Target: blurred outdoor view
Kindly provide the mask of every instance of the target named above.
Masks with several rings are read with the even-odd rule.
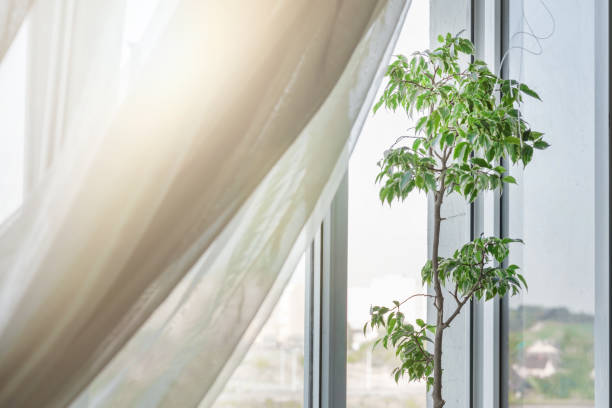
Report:
[[[304,372],[304,315],[306,270],[303,256],[277,304],[243,360],[226,385],[223,391],[214,404],[214,408],[291,408],[303,406]]]
[[[510,386],[510,402],[512,407],[556,407],[573,408],[594,407],[594,390],[593,327],[593,315],[585,313],[572,313],[566,307],[552,308],[533,306],[520,306],[510,310],[510,331],[509,344],[511,365]]]
[[[400,135],[405,135],[414,124],[399,110],[395,113],[381,109],[374,115],[370,114],[351,157],[349,165],[348,310],[347,406],[351,408],[425,408],[426,389],[424,383],[411,383],[403,379],[397,385],[391,374],[398,361],[393,352],[378,348],[371,350],[377,335],[370,332],[364,338],[363,325],[369,318],[370,305],[392,305],[393,300],[402,300],[415,293],[423,293],[420,276],[420,269],[425,262],[427,254],[427,201],[425,195],[415,193],[407,198],[405,203],[381,204],[378,193],[380,186],[374,183],[378,170],[377,162]],[[410,55],[415,51],[429,48],[429,2],[425,0],[413,0],[395,49],[394,54]],[[407,319],[426,318],[426,303],[423,297],[416,297],[401,307]],[[384,81],[379,92],[385,87]]]
[[[511,170],[519,184],[509,189],[508,236],[523,239],[526,245],[513,248],[509,262],[520,265],[529,286],[528,290],[510,300],[509,323],[509,407],[534,408],[585,408],[594,406],[594,348],[595,222],[595,166],[594,92],[595,86],[594,30],[583,29],[594,25],[594,3],[569,0],[546,1],[549,11],[539,2],[515,2],[510,7],[510,32],[527,31],[534,26],[541,37],[552,32],[551,37],[541,42],[543,52],[537,53],[515,51],[511,56],[510,75],[532,85],[541,97],[542,102],[530,98],[522,105],[522,113],[533,128],[544,132],[550,148],[538,154],[524,172],[520,166]],[[511,46],[522,46],[527,50],[538,50],[538,43],[530,36],[516,36]],[[571,82],[570,88],[558,85]],[[574,50],[570,56],[568,49]]]

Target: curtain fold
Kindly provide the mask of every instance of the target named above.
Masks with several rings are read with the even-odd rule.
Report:
[[[45,0],[32,5],[29,16],[28,39],[27,117],[25,134],[24,187],[26,194],[31,191],[47,172],[65,144],[75,144],[76,140],[66,140],[67,136],[87,138],[87,127],[91,127],[91,123],[106,123],[119,95],[120,69],[126,0]],[[104,86],[104,92],[96,88]],[[73,128],[80,126],[79,130]]]
[[[332,92],[289,149],[274,166],[243,207],[215,242],[218,247],[209,250],[126,346],[81,396],[74,406],[193,406],[200,400],[200,407],[210,407],[266,320],[302,254],[316,232],[347,169],[349,155],[360,131],[385,68],[381,62],[389,56],[408,7],[406,2],[382,2],[377,5],[366,31]]]
[[[35,0],[3,0],[0,4],[0,63],[12,43],[27,14],[30,6]]]
[[[80,140],[85,144],[95,130],[90,125],[107,123],[118,101],[121,78],[120,65],[122,54],[125,0],[109,0],[103,3],[96,0],[45,0],[31,3],[27,17],[25,54],[26,52],[25,117],[23,134],[11,135],[17,139],[22,138],[24,147],[23,168],[23,192],[29,203],[36,203],[45,190],[36,186],[52,168],[64,145],[74,145]],[[0,271],[7,271],[22,245],[22,240],[33,227],[34,217],[21,215],[23,208],[18,208],[16,212],[0,223],[0,237],[7,236],[0,245]]]
[[[320,219],[314,216],[331,196],[348,159],[347,141],[388,41],[407,7],[405,1],[362,2],[358,7],[349,1],[223,2],[180,0],[119,105],[97,123],[82,119],[58,133],[75,143],[65,146],[41,182],[36,183],[21,209],[0,232],[0,340],[0,405],[27,406],[65,406],[122,349],[115,360],[84,394],[86,404],[192,406],[203,398],[209,405],[213,394],[206,391],[237,357],[230,358],[251,318],[280,272],[293,262],[288,252],[301,253],[306,243],[295,244],[300,230],[307,231]],[[239,317],[229,339],[217,336],[215,330],[224,319],[220,304]],[[103,82],[89,94],[95,106],[95,94],[107,95]],[[146,322],[129,344],[124,344]],[[156,369],[145,364],[157,361]]]
[[[133,85],[107,123],[85,123],[63,131],[65,137],[82,139],[69,146],[64,146],[56,163],[26,201],[11,228],[6,228],[0,239],[0,247],[19,242],[17,254],[2,261],[7,266],[1,278],[0,350],[0,403],[23,406],[64,406],[105,366],[201,257],[209,262],[198,274],[206,276],[205,287],[188,293],[205,302],[232,290],[231,279],[247,276],[262,288],[249,304],[256,306],[284,263],[285,256],[312,208],[294,201],[305,197],[289,195],[298,179],[275,180],[251,207],[242,205],[263,178],[274,180],[270,171],[328,98],[352,55],[384,15],[387,33],[392,32],[405,2],[355,2],[299,1],[288,3],[205,2],[183,0],[178,5]],[[196,404],[205,389],[198,378],[188,373],[194,369],[192,360],[182,353],[179,365],[170,352],[166,361],[158,360],[163,370],[144,390],[131,383],[128,391],[142,404]],[[335,117],[316,134],[326,142],[314,147],[325,150],[329,141],[349,136],[350,111],[330,113]],[[226,357],[217,356],[213,348],[226,342],[200,330],[194,337],[210,342],[209,355],[197,360],[222,368]],[[342,149],[337,146],[320,154],[334,160]],[[302,136],[302,147],[312,146],[314,136]],[[359,97],[349,98],[354,113],[359,111]],[[291,233],[271,233],[284,225],[292,225]],[[316,200],[318,190],[310,184],[309,201]],[[333,133],[324,128],[337,122],[344,124]],[[270,201],[282,197],[285,207],[274,207]],[[153,346],[158,348],[165,338],[158,333]],[[305,165],[294,177],[314,170]],[[219,309],[210,310],[211,317],[217,323]],[[330,174],[319,174],[317,188]],[[190,333],[197,321],[186,321]],[[388,36],[375,45],[384,47]],[[383,10],[396,10],[392,17]],[[218,239],[223,231],[227,240]]]

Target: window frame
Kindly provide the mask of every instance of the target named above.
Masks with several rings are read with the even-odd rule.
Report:
[[[610,109],[612,90],[612,83],[610,69],[611,62],[610,41],[610,22],[612,15],[612,10],[608,1],[602,0],[595,0],[595,25],[594,29],[595,45],[595,82],[602,85],[595,88],[595,219],[601,220],[595,226],[595,303],[599,309],[607,311],[607,316],[596,313],[594,334],[595,338],[595,407],[610,407],[610,390],[612,386],[612,380],[610,376],[611,354],[610,334],[612,314],[610,299],[612,281],[610,277],[610,267],[612,252],[610,205],[611,184],[612,180],[610,163],[612,130],[610,120]],[[597,365],[598,361],[605,363]]]
[[[500,406],[504,392],[502,384],[502,368],[504,359],[502,313],[504,306],[503,299],[497,298],[487,302],[471,300],[471,326],[469,331],[470,343],[473,350],[471,364],[471,406],[480,408]],[[501,23],[503,19],[503,0],[471,0],[472,18],[471,22],[472,40],[477,51],[476,57],[483,60],[496,72],[499,68],[499,63],[501,59],[502,39]],[[504,208],[502,200],[506,198],[507,194],[499,198],[495,192],[486,192],[478,197],[471,207],[470,218],[471,239],[482,234],[500,237],[503,233],[503,225],[501,218]]]
[[[346,408],[347,307],[347,253],[348,231],[348,173],[345,173],[328,212],[307,252],[306,259],[306,282],[305,329],[308,337],[305,342],[304,387],[304,408]]]
[[[346,303],[347,296],[348,183],[345,175],[329,211],[307,253],[307,286],[305,326],[307,335],[305,355],[305,383],[304,406],[308,408],[346,407]],[[595,250],[595,299],[598,309],[608,313],[595,313],[595,407],[609,407],[609,393],[612,383],[609,373],[611,352],[610,335],[612,311],[609,299],[611,292],[610,265],[612,252],[610,202],[612,192],[609,159],[612,150],[609,111],[611,91],[609,25],[611,9],[605,0],[596,0],[595,48],[596,68],[595,76],[598,84],[608,84],[596,88],[595,137],[595,216],[597,220],[595,234],[597,244]],[[504,297],[485,303],[472,302],[466,312],[466,325],[465,330],[468,347],[466,353],[468,365],[463,372],[469,379],[465,395],[466,405],[472,407],[508,408],[508,299]],[[480,57],[497,69],[503,52],[508,47],[509,27],[509,0],[469,0],[471,37],[478,49],[484,49]],[[505,236],[508,228],[508,193],[498,198],[492,194],[479,197],[473,205],[466,205],[466,227],[472,239],[482,232],[498,236]]]
[[[599,221],[595,223],[595,303],[597,307],[594,318],[595,408],[609,407],[612,382],[610,375],[611,355],[610,332],[612,315],[610,267],[612,250],[610,206],[612,171],[609,160],[612,153],[610,117],[610,107],[612,91],[609,66],[611,61],[609,33],[609,23],[612,16],[609,3],[604,0],[596,0],[594,33],[595,43],[595,82],[602,85],[595,88],[595,198],[594,218]],[[508,336],[509,304],[507,296],[482,305],[473,303],[470,333],[472,350],[478,349],[474,345],[493,345],[492,353],[472,354],[470,376],[472,384],[471,390],[473,394],[472,407],[508,407]],[[497,69],[501,58],[501,51],[509,48],[509,14],[510,0],[472,0],[472,37],[477,49],[484,47],[485,55],[478,56]],[[485,196],[478,198],[471,212],[471,229],[476,234],[483,232],[500,236],[506,236],[508,229],[509,194],[502,194],[498,200]],[[493,387],[482,386],[477,379],[494,378]],[[503,68],[502,76],[508,75]]]

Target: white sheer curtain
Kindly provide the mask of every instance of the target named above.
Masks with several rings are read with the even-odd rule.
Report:
[[[0,4],[0,61],[1,61],[14,39],[18,31],[21,26],[30,6],[33,0],[3,0]]]
[[[86,94],[95,108],[71,118],[53,134],[69,141],[37,183],[19,212],[0,231],[0,353],[0,404],[22,406],[64,406],[94,379],[74,404],[114,406],[180,406],[209,405],[257,331],[279,291],[324,213],[346,166],[350,146],[383,56],[407,9],[406,1],[349,2],[331,1],[254,2],[178,0],[166,18],[154,18],[158,35],[116,110],[111,91],[99,84]],[[250,322],[264,302],[259,318]]]
[[[59,154],[63,145],[77,142],[64,139],[69,136],[87,138],[87,128],[93,123],[108,122],[111,109],[117,101],[119,88],[124,15],[126,0],[106,0],[102,2],[95,0],[52,0],[36,2],[29,14],[28,43],[27,116],[25,138],[25,186],[26,194],[34,188]],[[82,132],[73,128],[80,125]]]

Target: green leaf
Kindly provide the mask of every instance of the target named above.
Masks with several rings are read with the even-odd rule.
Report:
[[[456,159],[461,155],[462,151],[468,144],[467,142],[461,142],[456,145],[456,146],[453,153],[453,159]]]
[[[436,189],[436,182],[434,176],[430,173],[425,173],[424,177],[425,179],[425,183],[428,188],[429,191],[435,191]]]
[[[424,185],[424,181],[423,176],[419,174],[419,175],[416,176],[415,181],[416,185],[419,189],[423,189]]]
[[[408,183],[412,180],[412,174],[410,171],[406,171],[402,177],[400,184],[400,191],[403,191],[406,187]]]
[[[519,87],[520,90],[524,93],[530,96],[539,100],[541,100],[541,99],[537,93],[530,88],[525,84],[521,83]]]
[[[508,136],[504,139],[506,143],[514,144],[516,145],[520,145],[521,143],[520,139],[516,137],[510,136]]]
[[[487,168],[491,168],[491,165],[485,160],[481,158],[477,157],[474,157],[471,159],[472,163],[473,163],[481,167]]]
[[[445,141],[448,146],[452,146],[454,142],[455,138],[455,136],[450,132],[445,135]]]
[[[546,142],[542,140],[534,142],[533,147],[540,150],[543,150],[549,147],[550,145]]]
[[[518,279],[522,282],[526,290],[527,288],[528,290],[528,286],[526,281],[522,274],[517,274]]]
[[[530,145],[524,144],[522,150],[522,160],[524,164],[525,165],[526,165],[531,161],[533,154],[533,149]]]
[[[379,194],[380,201],[384,203],[385,199],[386,199],[387,189],[385,188],[381,188]]]
[[[418,120],[416,125],[415,128],[415,132],[419,132],[427,120],[428,118],[427,116],[423,116]]]
[[[502,180],[505,183],[513,184],[517,184],[517,183],[514,177],[510,176],[504,176]]]
[[[415,152],[419,150],[417,149],[420,147],[422,140],[423,139],[417,138],[413,143],[412,148]]]
[[[468,182],[464,187],[464,188],[463,192],[464,196],[469,196],[472,192],[474,188],[474,183],[472,182]]]
[[[382,98],[374,105],[373,109],[373,113],[375,114],[384,102],[383,98]]]
[[[467,161],[470,155],[473,151],[473,150],[469,144],[468,144],[464,150],[463,153],[462,161],[465,162]]]
[[[419,327],[423,328],[426,324],[422,319],[418,318],[417,320],[416,318],[416,322]]]

